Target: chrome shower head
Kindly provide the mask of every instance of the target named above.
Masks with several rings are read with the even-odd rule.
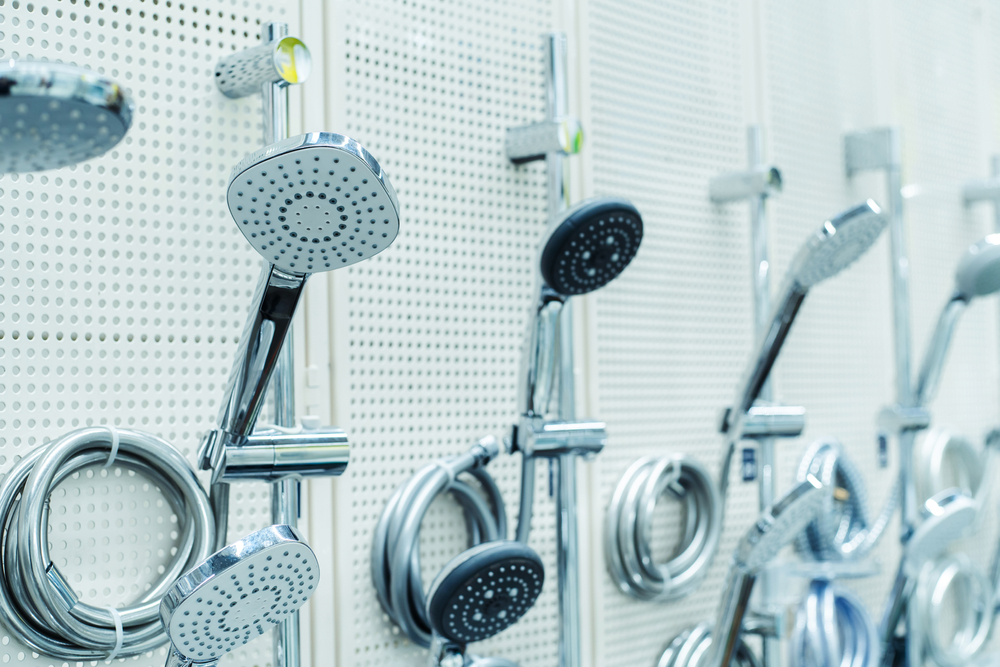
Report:
[[[837,274],[852,264],[870,248],[881,234],[887,223],[878,205],[870,199],[864,203],[844,212],[828,221],[801,246],[788,269],[786,280],[796,282],[805,291],[818,283]]]
[[[825,222],[818,231],[809,237],[794,257],[787,271],[780,297],[772,310],[771,319],[759,341],[757,350],[746,372],[734,405],[727,414],[722,425],[722,432],[730,432],[734,423],[752,407],[768,377],[808,290],[818,283],[835,275],[849,266],[873,245],[887,224],[887,220],[875,202],[868,200],[862,204],[852,208]]]
[[[544,579],[544,569],[541,559],[535,551],[523,543],[515,541],[497,541],[483,543],[464,552],[450,561],[435,579],[428,594],[427,613],[434,631],[443,638],[460,646],[486,639],[499,633],[522,618],[536,601],[541,592]]]
[[[617,277],[634,258],[642,239],[643,225],[639,212],[628,200],[617,198],[592,198],[584,201],[565,212],[552,228],[545,241],[540,260],[541,274],[547,285],[560,294],[568,296],[583,294],[599,289]]]
[[[11,62],[0,64],[0,173],[38,171],[68,166],[103,154],[119,143],[130,127],[135,107],[129,95],[114,81],[84,68],[49,62]]]
[[[388,247],[399,232],[398,204],[395,193],[380,165],[361,145],[348,137],[331,133],[313,133],[295,137],[270,145],[246,157],[232,170],[227,197],[229,208],[241,232],[263,258],[288,274],[304,275],[341,268],[368,259]]]
[[[215,553],[200,565],[179,579],[161,601],[160,615],[172,644],[167,665],[215,665],[225,654],[263,634],[287,615],[303,606],[315,591],[319,578],[319,566],[316,557],[295,528],[285,525],[276,525],[259,530]]]
[[[991,234],[969,247],[959,264],[956,273],[956,296],[968,301],[976,297],[988,295],[1000,290],[1000,234]]]
[[[961,315],[973,298],[988,295],[1000,290],[1000,234],[992,234],[969,247],[960,262],[956,271],[955,291],[942,311],[920,369],[915,390],[917,405],[924,405],[932,399],[937,388],[954,332]]]

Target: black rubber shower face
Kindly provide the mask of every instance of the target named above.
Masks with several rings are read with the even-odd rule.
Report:
[[[499,633],[522,618],[533,605],[541,592],[544,579],[544,570],[540,557],[529,547],[516,541],[500,541],[482,544],[461,554],[450,562],[432,585],[428,603],[428,614],[435,631],[444,638],[462,645],[486,639]]]
[[[625,269],[635,256],[643,237],[643,222],[637,209],[627,200],[614,198],[598,198],[585,201],[565,213],[561,221],[548,238],[541,256],[541,271],[543,279],[554,290],[565,295],[579,295],[599,289],[613,280]]]

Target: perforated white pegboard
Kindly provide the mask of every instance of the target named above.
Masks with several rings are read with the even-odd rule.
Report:
[[[212,0],[35,1],[0,0],[0,58],[56,60],[89,67],[116,79],[132,93],[137,105],[133,127],[123,142],[109,154],[77,166],[49,172],[0,176],[0,464],[6,469],[34,447],[79,426],[110,423],[150,431],[170,441],[193,460],[202,432],[213,425],[260,264],[232,221],[224,204],[229,168],[261,143],[260,104],[256,98],[230,102],[214,89],[213,66],[220,56],[256,43],[261,20],[295,20],[294,4]],[[54,560],[87,603],[120,605],[134,599],[155,576],[177,540],[163,496],[141,478],[115,468],[85,472],[55,490],[50,531]],[[266,484],[235,487],[229,537],[236,538],[268,523],[269,498]],[[0,661],[39,666],[66,663],[27,653],[4,631]],[[271,663],[269,637],[233,654],[226,663],[263,666]],[[163,665],[165,648],[128,664]]]
[[[386,252],[334,276],[333,320],[346,321],[344,338],[335,341],[335,386],[339,420],[352,439],[352,459],[346,475],[337,482],[336,532],[341,556],[337,565],[339,662],[354,667],[425,664],[427,652],[412,645],[389,621],[378,604],[369,575],[372,531],[392,491],[421,467],[440,457],[460,453],[486,433],[502,436],[516,417],[517,369],[531,291],[538,238],[546,224],[544,173],[538,165],[516,168],[503,157],[504,128],[543,118],[544,108],[541,34],[553,27],[549,3],[468,1],[416,3],[395,0],[339,3],[337,10],[346,45],[329,67],[343,72],[343,87],[329,93],[343,105],[344,132],[362,142],[387,170],[401,204],[400,236]],[[556,616],[553,512],[544,484],[544,464],[541,470],[531,545],[543,555],[549,576],[540,600],[522,622],[473,650],[540,667],[556,663]],[[466,548],[465,525],[452,500],[439,500],[422,526],[422,551],[425,586],[449,559]],[[489,466],[504,493],[511,521],[516,520],[519,457],[504,457]]]

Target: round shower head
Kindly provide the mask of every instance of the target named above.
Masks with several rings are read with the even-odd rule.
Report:
[[[975,297],[988,295],[1000,290],[1000,234],[991,234],[970,247],[959,264],[956,273],[956,290],[961,297],[967,301]]]
[[[615,198],[595,198],[584,201],[564,213],[547,238],[541,256],[541,274],[546,283],[559,294],[578,295],[599,289],[617,277],[633,259],[642,240],[643,224],[638,210],[627,200]]]
[[[807,474],[805,480],[790,490],[762,514],[758,520],[744,536],[737,549],[736,554],[739,567],[749,572],[755,572],[775,557],[782,548],[788,544],[811,523],[822,509],[824,497],[822,484],[813,474]]]
[[[523,617],[535,602],[541,592],[544,579],[544,571],[541,559],[533,549],[518,541],[496,541],[481,544],[466,551],[450,561],[436,578],[428,594],[427,611],[433,629],[442,637],[461,645],[479,641],[494,636]]]
[[[124,136],[131,124],[135,106],[127,93],[114,81],[86,69],[63,64],[44,62],[11,62],[0,64],[0,173],[38,171],[67,166],[101,155],[116,145]]]
[[[259,530],[215,553],[200,565],[179,579],[161,600],[160,615],[175,652],[193,663],[212,663],[234,649],[253,640],[302,606],[314,592],[319,578],[319,565],[313,552],[303,541],[297,530],[287,525],[276,525]]]
[[[241,231],[258,253],[285,273],[303,275],[345,267],[367,259],[387,248],[399,232],[398,204],[395,192],[376,160],[353,139],[333,133],[310,133],[275,143],[248,156],[234,168],[230,178],[227,197],[229,208]]]
[[[806,289],[842,271],[865,253],[875,242],[887,224],[887,220],[876,203],[869,199],[864,203],[846,211],[826,222],[800,249],[791,264],[788,274]]]

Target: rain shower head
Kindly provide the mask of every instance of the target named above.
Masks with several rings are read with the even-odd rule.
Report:
[[[116,83],[110,79],[86,69],[64,64],[32,61],[26,62],[11,61],[0,66],[0,173],[39,171],[67,166],[104,154],[121,140],[131,125],[134,105],[129,95]]]
[[[599,289],[616,278],[634,258],[643,237],[643,224],[639,212],[628,200],[617,198],[593,198],[582,202],[565,212],[551,230],[544,244],[540,262],[541,274],[547,285],[560,294],[568,296],[583,294]]]
[[[956,271],[955,291],[943,309],[921,366],[915,391],[917,405],[925,405],[932,399],[937,388],[954,332],[962,313],[974,298],[992,294],[1000,290],[1000,234],[991,234],[969,247],[960,262]]]
[[[535,551],[523,543],[515,541],[497,541],[483,543],[464,552],[449,562],[433,582],[428,595],[427,612],[434,631],[443,638],[460,646],[486,639],[499,633],[522,618],[536,601],[541,592],[544,579],[544,569],[541,559]]]
[[[230,211],[240,230],[257,252],[283,272],[300,276],[344,267],[368,259],[389,246],[398,234],[399,218],[396,194],[378,163],[361,145],[348,137],[331,133],[312,133],[291,138],[268,146],[248,156],[233,169],[229,182],[227,199]]]
[[[752,407],[768,377],[808,290],[818,283],[835,275],[849,266],[860,257],[872,246],[886,226],[887,221],[877,204],[871,199],[862,204],[854,207],[823,223],[820,229],[808,238],[793,259],[786,274],[780,297],[772,311],[770,322],[760,339],[757,350],[741,384],[737,399],[725,418],[721,430],[726,433]]]
[[[259,530],[215,553],[200,565],[179,579],[161,601],[160,616],[172,644],[166,665],[173,667],[193,665],[214,666],[226,653],[253,640],[305,604],[314,592],[319,579],[319,565],[314,553],[304,542],[296,529],[286,525],[276,525]]]

